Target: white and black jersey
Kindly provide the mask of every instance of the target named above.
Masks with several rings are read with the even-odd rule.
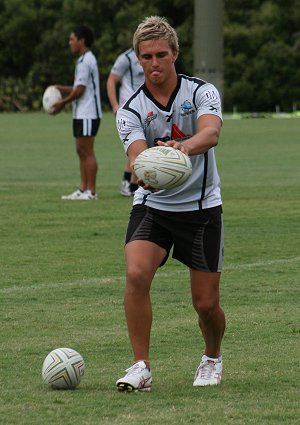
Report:
[[[74,83],[73,87],[81,85],[85,86],[85,91],[81,97],[72,102],[73,112],[73,118],[76,119],[101,119],[102,115],[100,92],[100,84],[98,67],[96,59],[94,55],[91,51],[87,51],[81,56],[79,58],[76,63]]]
[[[126,152],[131,144],[140,139],[145,140],[149,147],[153,147],[158,140],[166,141],[184,138],[194,135],[198,130],[197,118],[205,114],[212,114],[222,118],[221,103],[219,93],[213,85],[198,78],[189,77],[184,75],[178,75],[178,83],[166,107],[155,100],[144,84],[143,84],[119,110],[117,114],[117,127]],[[215,160],[214,149],[210,148],[205,154],[191,156],[193,171],[192,176],[182,185],[176,188],[151,193],[140,187],[135,193],[134,204],[144,204],[153,208],[168,211],[192,211],[201,208],[205,209],[221,205],[220,181]]]
[[[140,64],[133,48],[131,48],[118,56],[112,68],[111,73],[116,75],[121,78],[120,82],[119,97],[119,104],[121,105],[143,84],[144,80],[144,72],[142,67]]]

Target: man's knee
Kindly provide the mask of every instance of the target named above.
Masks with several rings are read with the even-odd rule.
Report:
[[[205,321],[210,319],[215,313],[219,308],[219,303],[218,299],[196,299],[198,300],[193,300],[193,305],[198,315],[201,319]]]
[[[128,280],[134,284],[139,282],[143,280],[143,270],[138,265],[134,264],[133,266],[127,266],[127,280]]]
[[[140,292],[145,292],[149,291],[151,283],[151,277],[149,273],[144,269],[135,263],[133,266],[127,266],[126,281],[126,287],[127,291]]]

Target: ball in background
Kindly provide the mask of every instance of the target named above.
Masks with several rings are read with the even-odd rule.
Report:
[[[149,148],[142,152],[136,157],[133,168],[138,178],[141,179],[155,189],[173,189],[183,184],[192,175],[192,165],[189,157],[179,150],[171,147],[161,146]]]
[[[53,106],[57,101],[62,99],[62,96],[60,91],[54,86],[48,86],[43,95],[42,101],[43,107],[46,113],[53,114]]]
[[[47,355],[42,366],[42,376],[45,383],[53,389],[74,389],[79,385],[84,374],[84,369],[85,367],[83,358],[78,352],[71,348],[56,348]]]

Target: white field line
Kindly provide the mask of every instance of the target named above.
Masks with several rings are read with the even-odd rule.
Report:
[[[125,276],[110,276],[112,277],[84,279],[70,282],[47,282],[35,284],[31,284],[24,286],[14,286],[0,289],[0,294],[7,294],[15,292],[24,292],[41,289],[52,289],[70,286],[83,286],[105,284],[111,284],[117,281],[125,281]],[[229,271],[238,271],[254,269],[261,267],[276,265],[287,265],[287,264],[300,262],[300,257],[289,257],[291,258],[259,261],[253,263],[237,264],[228,264],[224,266],[224,272]],[[170,272],[158,271],[157,274],[157,278],[162,277],[174,277],[179,275],[183,275],[188,273],[186,268],[179,270]]]

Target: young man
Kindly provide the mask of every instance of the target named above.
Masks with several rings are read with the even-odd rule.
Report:
[[[144,74],[143,69],[140,64],[132,47],[118,56],[112,68],[107,81],[107,93],[113,112],[116,114],[119,108],[139,87],[144,81]],[[129,196],[133,195],[138,186],[136,178],[131,170],[129,159],[127,159],[125,165],[123,178],[120,187],[120,193],[124,196]],[[117,85],[120,85],[119,90],[119,100],[118,102],[117,89]]]
[[[70,34],[69,43],[71,52],[79,57],[76,64],[75,73],[74,86],[55,85],[60,91],[67,94],[64,98],[55,104],[54,113],[59,113],[67,103],[72,103],[73,109],[73,132],[76,142],[76,150],[79,158],[80,168],[80,176],[81,180],[79,189],[69,195],[61,197],[65,200],[97,200],[96,187],[96,178],[98,166],[94,150],[94,140],[99,128],[102,115],[100,92],[100,85],[98,68],[96,59],[90,49],[94,39],[93,31],[88,27],[83,25],[78,27]]]
[[[182,186],[173,189],[156,191],[140,180],[140,187],[135,193],[131,215],[127,229],[125,250],[126,268],[125,311],[129,335],[134,355],[134,363],[116,383],[119,391],[150,390],[152,382],[149,357],[149,346],[152,317],[150,290],[152,280],[159,266],[164,264],[173,246],[173,257],[188,267],[190,271],[192,302],[198,315],[199,325],[204,339],[205,349],[195,375],[193,386],[215,385],[220,383],[222,374],[221,342],[225,328],[225,317],[219,303],[219,285],[222,266],[223,242],[223,228],[220,183],[215,160],[214,149],[218,142],[222,121],[220,98],[216,87],[200,79],[176,74],[175,64],[179,51],[177,36],[175,31],[163,17],[148,17],[138,27],[133,38],[134,49],[145,73],[145,83],[117,112],[117,123],[119,134],[132,165],[140,152],[155,145],[170,146],[180,150],[190,156],[193,166],[192,176]]]

